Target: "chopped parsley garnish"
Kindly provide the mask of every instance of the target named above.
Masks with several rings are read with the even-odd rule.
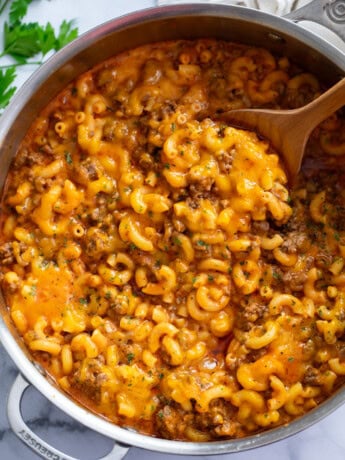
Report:
[[[179,238],[174,236],[172,239],[174,244],[180,246],[182,244],[180,239]]]
[[[196,243],[197,246],[204,247],[208,247],[208,245],[205,241],[201,240],[197,240]]]
[[[273,273],[273,277],[277,280],[281,280],[282,279],[281,275],[277,272],[274,271]]]
[[[68,165],[71,165],[73,163],[72,158],[70,152],[66,151],[65,154],[65,159]]]

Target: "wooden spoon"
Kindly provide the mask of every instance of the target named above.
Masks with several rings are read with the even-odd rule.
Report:
[[[227,123],[251,130],[256,132],[271,142],[272,146],[280,153],[290,176],[290,181],[293,183],[300,169],[305,150],[305,147],[310,134],[317,125],[328,117],[345,104],[345,77],[327,91],[311,102],[303,107],[291,110],[247,109],[234,110],[221,114],[219,118]]]

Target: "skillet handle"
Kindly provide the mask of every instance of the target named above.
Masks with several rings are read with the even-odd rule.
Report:
[[[297,22],[303,20],[309,20],[321,24],[334,32],[345,42],[345,0],[314,0],[306,5],[284,16],[286,18]]]
[[[43,440],[29,428],[23,419],[21,412],[21,402],[24,392],[30,384],[23,378],[21,374],[19,374],[13,384],[8,397],[7,408],[7,415],[11,427],[16,436],[38,455],[45,459],[54,460],[79,460],[56,449]],[[114,448],[105,456],[98,460],[121,460],[127,454],[129,447],[115,443]]]

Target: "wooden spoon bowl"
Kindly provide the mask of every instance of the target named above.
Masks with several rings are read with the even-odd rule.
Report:
[[[310,103],[300,108],[291,110],[249,109],[242,109],[226,112],[220,115],[220,119],[228,124],[237,126],[254,131],[265,138],[270,141],[272,146],[278,151],[282,157],[289,174],[290,181],[293,183],[300,169],[305,150],[306,143],[313,129],[321,122],[345,105],[345,77],[328,90]]]

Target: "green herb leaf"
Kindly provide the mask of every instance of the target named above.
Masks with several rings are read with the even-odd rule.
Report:
[[[5,70],[0,70],[0,109],[4,109],[8,104],[11,98],[16,90],[16,86],[11,86],[16,77],[16,71],[14,67],[11,67]]]
[[[339,233],[334,233],[334,237],[336,241],[340,241],[340,237]]]
[[[4,25],[4,51],[3,53],[11,56],[19,62],[23,62],[23,58],[28,58],[36,55],[40,50],[40,45],[38,31],[40,27],[38,23],[18,24],[14,26],[9,26],[6,22]]]
[[[175,235],[172,239],[174,244],[178,246],[181,246],[182,244],[181,240],[177,237]]]
[[[11,26],[5,23],[4,28],[4,54],[10,55],[20,62],[21,62],[23,58],[29,58],[41,53],[44,57],[50,50],[59,50],[66,44],[77,36],[79,30],[75,29],[71,31],[69,28],[72,21],[69,22],[63,21],[60,27],[59,35],[56,37],[53,27],[49,22],[44,26],[42,26],[36,22],[30,23],[17,23]]]
[[[10,20],[10,25],[13,25],[19,22],[23,19],[27,12],[28,6],[32,1],[33,0],[14,0],[11,5],[10,10],[9,18]]]
[[[42,55],[43,56],[44,56],[50,51],[55,49],[55,47],[56,39],[54,30],[51,24],[48,22],[45,27],[42,27],[37,30],[38,41]]]
[[[73,28],[73,21],[68,21],[64,20],[59,27],[59,32],[56,34],[52,25],[48,22],[43,26],[36,22],[26,23],[22,21],[27,13],[28,7],[32,2],[32,0],[15,0],[11,1],[7,0],[1,2],[0,9],[1,14],[10,2],[10,7],[8,19],[4,24],[3,29],[3,50],[0,54],[0,58],[6,56],[12,57],[16,62],[13,66],[0,66],[0,110],[6,106],[17,89],[10,86],[16,77],[15,68],[21,65],[30,64],[40,64],[42,59],[49,51],[58,50],[77,37],[78,33],[78,28]],[[28,59],[40,55],[39,62],[32,62]]]
[[[280,281],[282,278],[280,274],[280,273],[274,271],[272,275],[273,275],[274,278]]]
[[[78,37],[78,28],[72,28],[74,24],[74,20],[68,21],[65,20],[61,23],[58,36],[56,38],[55,49],[56,51],[60,49],[73,40]]]
[[[128,353],[127,356],[127,360],[129,364],[130,364],[135,357],[134,353]]]
[[[73,162],[70,152],[66,151],[65,154],[65,159],[68,165],[71,165]]]

